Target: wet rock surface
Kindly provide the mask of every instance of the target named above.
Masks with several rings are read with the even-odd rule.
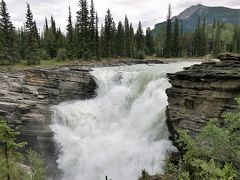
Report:
[[[214,118],[218,118],[221,120],[224,113],[229,112],[234,112],[239,111],[235,98],[240,96],[240,66],[239,55],[233,54],[223,54],[219,56],[220,60],[219,62],[203,63],[200,65],[194,65],[180,72],[173,74],[168,74],[169,79],[172,87],[166,90],[168,96],[167,121],[169,128],[172,133],[179,129],[187,129],[193,136],[199,132],[209,119]]]
[[[96,84],[94,79],[91,75],[89,69],[85,69],[82,67],[73,66],[75,67],[66,67],[46,69],[32,69],[21,72],[9,73],[0,73],[0,114],[6,118],[10,126],[12,127],[21,134],[18,140],[27,142],[29,147],[42,154],[46,162],[48,175],[53,177],[57,174],[56,169],[56,152],[52,138],[53,134],[49,126],[51,123],[51,112],[50,107],[63,101],[91,98],[95,96]]]

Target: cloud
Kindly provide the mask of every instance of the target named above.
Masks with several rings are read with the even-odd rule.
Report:
[[[164,21],[166,19],[168,4],[171,3],[172,7],[173,15],[177,15],[185,9],[192,5],[195,5],[200,3],[205,5],[212,6],[224,6],[234,8],[240,8],[239,0],[219,0],[217,1],[201,0],[140,0],[95,0],[95,6],[97,10],[98,14],[100,18],[100,22],[104,23],[104,18],[107,10],[109,7],[113,15],[115,21],[124,20],[126,14],[136,28],[138,21],[142,21],[144,27],[152,27],[157,23]],[[31,7],[34,17],[37,22],[39,28],[43,28],[45,16],[49,18],[52,14],[56,21],[57,25],[61,27],[64,32],[67,24],[68,10],[68,6],[71,6],[72,14],[75,20],[76,13],[75,13],[78,9],[78,0],[40,0],[27,0]],[[22,26],[25,20],[26,6],[25,0],[5,0],[13,22],[18,27]]]

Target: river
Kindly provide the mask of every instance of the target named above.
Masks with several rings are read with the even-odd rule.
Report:
[[[140,176],[143,169],[149,172],[149,174],[163,173],[167,152],[171,151],[175,149],[172,144],[168,139],[169,133],[166,124],[165,110],[167,105],[167,97],[165,91],[170,85],[165,73],[173,73],[181,70],[185,67],[192,65],[195,62],[180,62],[176,63],[153,65],[139,65],[112,67],[93,68],[92,74],[95,78],[98,84],[97,95],[95,98],[88,100],[65,102],[53,107],[53,123],[51,127],[54,133],[54,138],[60,150],[59,157],[57,161],[59,169],[63,171],[62,180],[105,180],[105,175],[114,180],[137,180]]]

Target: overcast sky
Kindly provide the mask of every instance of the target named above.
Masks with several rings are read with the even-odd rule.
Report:
[[[172,11],[173,15],[176,15],[192,5],[196,5],[200,3],[204,5],[211,6],[223,6],[233,8],[240,8],[240,0],[94,0],[95,6],[100,18],[100,21],[103,22],[104,17],[108,8],[112,11],[113,17],[115,21],[123,20],[126,13],[129,19],[133,23],[136,28],[138,21],[142,21],[144,28],[149,26],[153,28],[155,24],[163,21],[166,19],[168,4],[170,3],[172,6]],[[60,26],[64,32],[67,23],[68,11],[68,6],[70,5],[72,9],[72,13],[75,20],[76,12],[78,9],[78,0],[5,0],[13,22],[18,27],[22,26],[25,20],[26,6],[26,1],[30,4],[34,17],[40,29],[43,26],[45,17],[50,17],[52,14],[56,20],[57,26]]]

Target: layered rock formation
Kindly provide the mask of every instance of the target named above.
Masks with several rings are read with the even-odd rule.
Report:
[[[218,56],[222,60],[218,62],[204,63],[200,65],[194,65],[189,68],[185,68],[185,70],[174,74],[168,74],[172,87],[166,90],[168,97],[167,120],[169,128],[172,133],[179,129],[187,129],[193,136],[198,133],[210,118],[217,118],[222,119],[222,115],[226,112],[239,111],[235,98],[240,96],[240,56],[236,54],[230,54],[228,53]]]
[[[78,99],[92,98],[95,94],[96,84],[94,79],[88,71],[80,67],[63,67],[56,69],[33,69],[15,73],[8,73],[0,74],[0,115],[5,116],[11,126],[15,128],[21,135],[18,140],[27,142],[30,147],[43,155],[48,166],[47,170],[52,173],[55,168],[54,155],[55,152],[52,139],[52,133],[49,125],[51,122],[51,111],[50,107],[63,101]]]

